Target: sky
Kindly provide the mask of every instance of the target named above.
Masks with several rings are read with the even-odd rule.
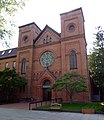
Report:
[[[55,30],[60,33],[61,31],[60,27],[61,29],[60,15],[61,13],[68,12],[75,9],[82,7],[83,12],[85,20],[85,32],[87,44],[88,53],[91,50],[93,41],[94,39],[94,35],[92,35],[96,32],[95,28],[98,26],[104,26],[104,17],[103,13],[104,9],[104,0],[29,0],[26,2],[26,6],[23,9],[18,11],[15,15],[14,19],[16,23],[16,28],[14,29],[15,33],[13,36],[13,37],[10,42],[11,42],[11,48],[17,47],[18,45],[18,37],[19,31],[18,27],[26,24],[34,22],[42,29],[44,28],[46,24],[48,25]],[[4,46],[5,47],[0,46],[0,50],[8,49]]]

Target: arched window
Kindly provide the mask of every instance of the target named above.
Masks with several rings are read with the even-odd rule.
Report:
[[[77,69],[77,59],[76,52],[74,50],[70,52],[70,69]]]
[[[26,74],[26,59],[24,59],[26,58],[22,59],[21,70],[21,74]]]

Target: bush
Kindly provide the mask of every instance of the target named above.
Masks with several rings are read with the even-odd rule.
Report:
[[[104,102],[101,103],[101,109],[103,113],[104,111]]]

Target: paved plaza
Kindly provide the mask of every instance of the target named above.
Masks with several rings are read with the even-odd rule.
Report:
[[[98,114],[85,114],[77,113],[61,112],[56,112],[40,111],[34,111],[30,110],[29,112],[29,110],[17,109],[4,108],[0,108],[0,120],[104,120],[104,115]]]
[[[12,104],[8,104],[0,105],[0,108],[7,108],[20,109],[27,109],[28,111],[29,107],[29,103],[10,103]]]

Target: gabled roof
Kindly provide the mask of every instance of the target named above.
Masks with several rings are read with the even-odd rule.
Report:
[[[11,58],[12,57],[16,57],[17,55],[17,48],[13,48],[11,49],[0,51],[0,59]]]
[[[57,32],[53,29],[47,25],[45,27],[37,37],[33,42],[35,43],[43,33],[47,28],[51,29],[52,31],[60,37],[60,33]]]
[[[56,78],[52,72],[47,68],[45,68],[45,70],[42,75],[41,75],[39,79],[42,79],[48,77],[52,77],[50,78],[56,79]]]

